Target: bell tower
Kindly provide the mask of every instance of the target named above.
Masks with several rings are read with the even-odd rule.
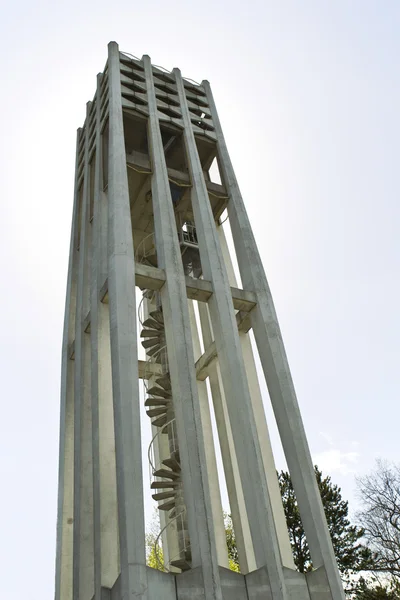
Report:
[[[229,155],[208,80],[200,84],[152,64],[148,55],[138,59],[120,51],[117,44],[111,41],[104,71],[98,75],[95,97],[87,104],[86,119],[77,136],[75,187],[62,356],[60,453],[55,600],[345,600],[272,297]],[[252,328],[315,569],[304,576],[295,570],[249,333]],[[154,549],[158,569],[146,567],[140,410],[144,402],[152,439],[148,453],[152,496],[160,512],[161,532]],[[218,476],[225,477],[239,557],[240,574],[229,569]],[[242,284],[237,283],[223,225],[229,219]],[[211,412],[215,418],[224,474],[217,471]],[[213,181],[212,164],[217,164],[221,181]],[[140,288],[140,300],[136,303],[136,288]]]

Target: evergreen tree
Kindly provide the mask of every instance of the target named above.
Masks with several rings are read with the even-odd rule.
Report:
[[[315,466],[315,473],[338,565],[341,575],[346,577],[352,573],[369,568],[372,558],[371,553],[360,541],[364,534],[364,530],[351,524],[348,518],[348,502],[342,499],[340,487],[332,483],[330,476],[323,477],[322,472]],[[306,539],[291,479],[289,473],[281,471],[278,476],[286,519],[296,567],[302,573],[312,570],[312,563],[309,549]]]

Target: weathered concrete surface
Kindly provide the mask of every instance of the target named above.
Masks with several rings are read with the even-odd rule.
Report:
[[[198,380],[197,384],[199,397],[201,418],[203,430],[206,461],[210,492],[210,496],[214,527],[216,543],[217,557],[219,566],[229,568],[228,551],[227,547],[220,488],[219,483],[212,426],[206,382]],[[193,301],[189,299],[188,304],[193,346],[194,358],[196,362],[201,355],[201,348]]]
[[[310,600],[331,600],[332,597],[326,572],[324,567],[319,567],[319,568],[306,574],[306,579],[309,591]]]
[[[344,594],[323,509],[305,433],[277,318],[271,294],[258,250],[225,142],[209,83],[205,81],[202,85],[206,91],[218,143],[218,159],[222,177],[230,198],[227,208],[243,286],[257,295],[257,304],[250,314],[255,337],[270,396],[297,499],[313,562],[316,567],[325,566],[332,596],[336,600],[344,600]]]
[[[204,343],[208,349],[215,349],[215,360],[202,370],[208,373],[211,392],[225,477],[237,547],[240,567],[242,572],[246,573],[256,569],[254,553],[240,478],[226,400],[219,366],[217,360],[217,354],[210,321],[208,306],[204,304],[199,304],[199,312]],[[202,365],[199,364],[198,378],[200,376]]]
[[[135,268],[127,175],[121,99],[119,52],[116,42],[110,42],[109,47],[108,70],[109,74],[109,131],[108,186],[109,212],[108,231],[109,235],[108,254],[108,284],[113,392],[119,526],[121,600],[129,600],[133,597],[143,600],[147,598],[143,491],[138,373],[135,285]]]
[[[247,589],[248,596],[248,600],[274,600],[274,597],[272,593],[267,570],[265,566],[261,568],[248,574],[245,577]]]
[[[159,123],[152,68],[149,56],[143,56],[149,115],[148,126],[148,140],[153,168],[152,183],[152,196],[158,265],[165,270],[166,282],[160,292],[163,311],[175,414],[179,441],[185,504],[186,504],[191,545],[192,566],[201,566],[203,575],[203,591],[205,600],[223,600],[219,576],[216,548],[200,411],[196,380],[184,275],[168,178],[164,152]]]
[[[148,590],[149,598],[151,600],[176,600],[176,589],[175,576],[170,573],[166,573],[147,567]]]
[[[220,574],[224,600],[248,600],[245,578],[243,574],[234,572],[226,568],[220,567]]]
[[[77,294],[75,324],[74,414],[74,485],[73,576],[73,600],[91,600],[94,593],[94,555],[93,532],[93,481],[91,407],[91,365],[90,336],[85,332],[84,320],[89,308],[91,255],[90,250],[91,234],[89,218],[89,137],[87,133],[91,104],[89,101],[86,112],[86,128],[84,152],[84,179],[82,193],[79,194],[81,219],[79,247],[79,258],[77,280]]]
[[[174,69],[184,127],[184,137],[189,171],[192,182],[192,207],[198,237],[203,276],[212,282],[214,292],[208,303],[217,349],[225,393],[229,398],[228,407],[238,463],[257,565],[267,564],[272,589],[276,600],[287,600],[278,543],[269,494],[256,428],[237,327],[228,278],[217,233],[190,118],[183,81],[179,69]]]

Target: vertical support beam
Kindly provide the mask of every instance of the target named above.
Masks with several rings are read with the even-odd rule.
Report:
[[[256,565],[252,541],[240,477],[226,400],[219,365],[219,363],[208,366],[210,385],[218,434],[231,513],[237,546],[239,562],[241,572],[245,574],[256,569]],[[214,340],[209,315],[208,304],[199,302],[199,311],[205,347],[209,347]]]
[[[98,402],[100,468],[100,488],[101,552],[101,586],[107,588],[112,588],[120,572],[119,529],[116,472],[116,460],[114,416],[112,382],[110,335],[110,323],[109,304],[100,302],[98,306]],[[100,135],[99,149],[100,155],[98,190],[99,195],[97,216],[99,229],[98,236],[98,285],[97,292],[107,277],[108,249],[108,199],[107,192],[103,190],[104,167],[109,156],[104,151],[108,146],[105,142],[105,136],[99,129]],[[100,85],[103,85],[103,77]]]
[[[68,271],[65,308],[62,353],[61,388],[60,420],[59,460],[57,534],[56,563],[55,600],[72,600],[73,520],[73,483],[74,401],[74,363],[69,356],[70,345],[75,336],[76,281],[78,256],[77,249],[77,241],[79,206],[78,173],[79,141],[82,130],[78,129],[77,133],[75,175],[75,182]]]
[[[92,443],[93,465],[93,510],[94,532],[94,600],[101,600],[101,554],[100,479],[99,423],[99,415],[98,396],[99,392],[98,367],[98,273],[100,225],[99,220],[99,199],[100,195],[102,159],[101,154],[100,113],[101,74],[97,78],[96,109],[96,139],[95,144],[96,148],[95,163],[93,212],[92,229],[92,249],[91,272],[90,301],[91,333],[91,359],[92,363],[91,378],[92,413]]]
[[[100,127],[100,94],[102,77],[100,73],[97,77],[96,117],[96,152],[94,186],[93,216],[92,225],[93,230],[91,294],[91,345],[92,367],[92,415],[93,445],[94,513],[95,575],[95,599],[100,600],[101,586],[111,589],[119,574],[118,514],[117,504],[114,427],[109,326],[109,314],[108,305],[99,302],[99,288],[105,279],[103,257],[107,252],[107,224],[105,219],[107,208],[107,199],[103,191],[103,174],[102,137]]]
[[[75,425],[74,432],[74,539],[73,594],[74,600],[91,600],[94,592],[94,557],[93,534],[93,481],[91,411],[91,374],[90,338],[84,331],[84,320],[88,307],[88,291],[90,276],[90,235],[89,208],[90,175],[89,156],[89,117],[91,106],[91,102],[87,103],[85,134],[84,178],[80,212],[81,218],[80,229],[79,257],[76,310],[75,329],[75,375],[74,390],[75,394],[74,421]]]
[[[263,461],[272,507],[283,566],[294,569],[295,567],[280,490],[277,474],[261,392],[250,337],[247,332],[239,331],[239,334],[253,409]],[[230,285],[237,288],[237,283],[224,231],[222,226],[218,226],[217,230],[219,238]]]
[[[152,180],[152,193],[158,266],[166,271],[166,282],[160,293],[164,317],[172,391],[180,449],[184,494],[187,510],[192,556],[192,566],[202,566],[204,586],[204,599],[209,600],[222,600],[222,592],[218,567],[207,473],[199,403],[196,380],[184,275],[162,141],[158,118],[154,83],[151,62],[149,56],[143,56],[149,112],[148,131],[150,153],[153,171]]]
[[[119,52],[117,43],[111,42],[108,47],[109,97],[109,168],[108,199],[109,209],[108,278],[114,417],[116,456],[121,576],[121,600],[129,600],[134,597],[145,600],[147,596],[147,580],[145,560],[145,539],[140,420],[140,407],[138,377],[135,283],[135,269],[124,137],[121,92]]]
[[[226,145],[209,83],[205,80],[202,84],[206,91],[217,139],[218,149],[218,161],[223,180],[230,197],[228,204],[228,211],[243,287],[254,292],[257,296],[257,304],[251,313],[252,325],[270,396],[292,480],[314,567],[325,566],[326,571],[333,599],[344,599],[344,593],[338,570],[317,484],[311,457],[288,363],[276,314],[270,290]]]
[[[207,386],[205,381],[197,381],[201,417],[203,432],[207,468],[210,491],[211,506],[212,510],[216,543],[218,564],[229,569],[229,563],[221,497],[216,459],[213,432],[208,397]],[[196,362],[202,354],[200,344],[199,334],[196,319],[193,300],[188,300],[189,313],[193,345],[194,357]]]
[[[203,275],[213,283],[213,294],[208,302],[225,391],[229,400],[228,405],[230,421],[234,438],[236,452],[257,565],[260,567],[266,565],[272,593],[274,600],[283,600],[288,598],[283,573],[279,548],[272,511],[251,402],[237,328],[230,287],[218,237],[192,127],[183,80],[178,69],[174,69],[182,113],[185,141],[189,170],[193,186],[191,195],[193,212],[198,235]],[[243,431],[247,431],[248,435],[243,437]]]

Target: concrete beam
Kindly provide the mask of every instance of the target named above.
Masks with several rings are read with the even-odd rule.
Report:
[[[257,566],[262,566],[266,563],[274,600],[287,600],[288,596],[285,585],[271,503],[262,458],[251,401],[232,300],[232,295],[213,216],[194,135],[183,82],[179,69],[173,69],[181,107],[184,130],[184,138],[189,171],[193,185],[191,197],[192,206],[199,244],[200,257],[204,276],[212,282],[213,293],[208,304],[215,337],[223,383],[226,395],[229,399],[228,408],[229,415],[252,538]],[[250,436],[252,443],[247,443]],[[245,430],[247,435],[243,436]]]
[[[145,154],[137,151],[133,151],[126,156],[127,165],[139,170],[148,170],[150,176],[151,174],[151,165],[149,157]],[[178,181],[179,183],[190,184],[190,178],[187,173],[171,168],[167,168],[168,178]],[[219,196],[224,197],[226,196],[225,186],[211,181],[207,181],[207,187],[208,191]],[[213,154],[215,155],[215,150],[213,150]]]
[[[217,358],[217,351],[215,342],[212,342],[205,352],[196,362],[196,377],[198,380],[203,381],[207,378],[208,374],[208,369],[214,362]]]
[[[165,283],[166,279],[165,270],[138,263],[135,264],[136,285],[142,289],[147,289],[159,291]],[[185,277],[187,299],[196,300],[202,302],[208,302],[213,293],[213,288],[211,282],[203,279],[196,279],[189,277]],[[233,304],[235,309],[240,311],[247,312],[251,311],[256,305],[256,295],[252,292],[231,286],[231,292]],[[100,300],[108,304],[108,284],[106,279],[101,287],[99,293]]]

